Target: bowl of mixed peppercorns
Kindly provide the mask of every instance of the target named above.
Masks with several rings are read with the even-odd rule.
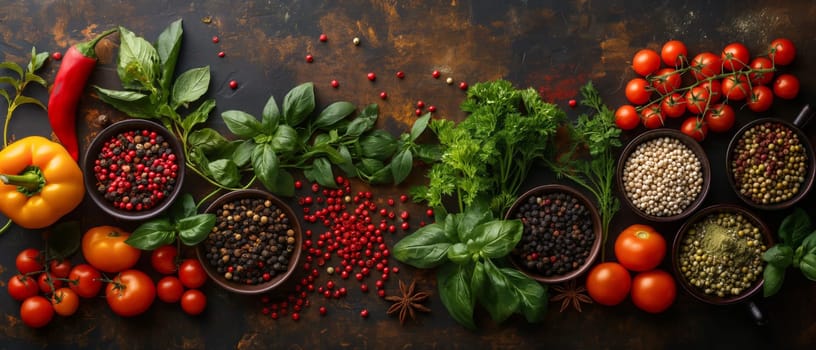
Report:
[[[302,245],[302,232],[300,224],[292,209],[279,198],[267,192],[253,189],[230,192],[218,198],[205,211],[216,215],[216,225],[205,240],[196,247],[197,255],[210,278],[223,288],[236,293],[245,294],[257,294],[267,292],[284,283],[294,271],[298,263]]]
[[[82,166],[86,188],[90,198],[105,212],[117,218],[127,220],[145,220],[159,215],[169,207],[180,192],[185,174],[185,164],[183,147],[171,132],[158,123],[141,119],[127,119],[113,124],[102,130],[91,142],[84,156]]]
[[[511,207],[505,218],[522,220],[523,228],[522,238],[510,254],[510,260],[518,269],[537,281],[545,283],[559,283],[578,277],[588,269],[600,253],[602,238],[602,228],[600,216],[597,209],[585,195],[569,186],[554,184],[535,187],[522,195]]]

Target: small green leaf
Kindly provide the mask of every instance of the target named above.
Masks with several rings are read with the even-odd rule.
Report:
[[[468,250],[466,245],[462,243],[456,243],[449,247],[447,254],[447,258],[451,261],[458,264],[464,264],[471,263],[472,261],[470,252]]]
[[[262,111],[262,119],[261,123],[262,127],[262,133],[272,136],[279,123],[280,117],[280,113],[276,102],[274,96],[270,96]]]
[[[298,144],[298,138],[297,131],[293,128],[288,125],[281,124],[277,128],[271,141],[271,145],[274,150],[279,153],[288,153],[293,151],[297,148]]]
[[[230,110],[222,113],[222,117],[228,129],[234,134],[244,139],[248,139],[260,134],[261,130],[261,124],[255,117],[245,112],[237,110]]]
[[[500,268],[501,272],[506,276],[510,286],[513,290],[517,300],[519,300],[519,310],[524,315],[528,322],[535,322],[540,321],[547,308],[547,292],[546,287],[517,270],[506,268]]]
[[[515,247],[522,237],[523,227],[521,220],[496,220],[481,224],[474,228],[474,238],[481,246],[481,252],[485,258],[498,258],[506,256]]]
[[[384,130],[378,129],[361,137],[359,143],[362,150],[362,157],[375,159],[384,161],[390,158],[395,152],[397,148],[397,141],[390,133]]]
[[[287,197],[292,197],[294,194],[294,178],[289,172],[284,169],[280,168],[274,178],[274,182],[271,188],[267,188],[268,190],[277,195]]]
[[[206,239],[209,234],[215,225],[216,221],[216,216],[213,214],[200,214],[188,217],[187,217],[178,221],[177,226],[179,239],[186,245],[191,246],[195,245]]]
[[[38,75],[31,72],[26,72],[25,75],[25,80],[27,81],[34,82],[44,87],[47,87],[47,83],[45,79]]]
[[[236,147],[231,156],[231,158],[238,168],[242,168],[250,163],[251,158],[256,145],[253,140],[246,140],[244,141],[240,141],[240,144]]]
[[[763,294],[766,298],[771,296],[777,293],[781,289],[784,279],[786,269],[771,264],[767,264],[765,268],[763,275],[764,282],[763,283]]]
[[[104,102],[109,104],[118,110],[133,117],[148,118],[154,118],[158,116],[158,108],[151,103],[149,96],[142,93],[131,91],[124,91],[110,90],[95,86],[97,92],[100,99]]]
[[[11,102],[10,96],[9,96],[7,91],[4,89],[0,89],[0,96],[1,96],[5,99],[6,103],[6,104],[10,104]]]
[[[27,67],[27,71],[32,73],[35,72],[41,68],[47,60],[49,56],[49,52],[43,52],[37,53],[35,47],[32,47],[31,53],[31,57],[29,63]]]
[[[410,132],[410,140],[415,141],[426,129],[428,124],[431,117],[431,113],[427,112],[422,116],[415,121]]]
[[[22,67],[18,64],[14,62],[8,61],[3,61],[5,62],[0,62],[0,69],[6,69],[11,70],[17,73],[18,76],[21,80],[24,76],[24,71]]]
[[[478,239],[478,235],[476,234],[475,229],[478,225],[489,221],[492,217],[492,212],[481,202],[476,202],[467,207],[465,211],[461,216],[458,227],[459,241],[464,242],[473,239]]]
[[[340,101],[331,104],[324,109],[314,121],[314,127],[325,130],[333,126],[338,122],[353,113],[356,108],[352,103],[344,101]]]
[[[506,275],[491,262],[488,258],[484,264],[486,282],[481,290],[475,292],[480,303],[490,314],[492,319],[497,323],[501,323],[514,313],[518,307],[519,301],[514,293],[514,289]]]
[[[159,56],[161,64],[161,70],[160,85],[163,90],[168,90],[173,77],[181,46],[183,32],[181,19],[172,22],[167,28],[166,27],[158,37],[157,46],[157,52]]]
[[[344,161],[336,164],[348,177],[356,177],[356,172],[357,170],[355,165],[354,165],[352,157],[348,149],[345,145],[340,145],[337,151],[340,156]]]
[[[392,174],[393,174],[395,184],[399,184],[407,178],[410,173],[413,166],[412,150],[406,149],[398,153],[392,160],[390,164]]]
[[[315,103],[313,83],[309,82],[297,86],[290,90],[285,96],[283,102],[283,116],[286,124],[293,127],[298,125],[306,119],[315,109]]]
[[[206,122],[209,116],[209,114],[214,108],[216,104],[215,99],[208,99],[201,103],[195,110],[185,117],[182,121],[182,128],[188,132],[192,130],[196,125],[201,124]]]
[[[329,160],[321,157],[315,159],[310,167],[304,170],[304,175],[311,181],[316,181],[322,186],[332,188],[336,188],[337,186]]]
[[[462,265],[454,264],[446,264],[437,272],[437,279],[439,286],[439,296],[452,318],[464,326],[472,330],[476,328],[473,318],[475,304],[475,300],[470,285],[471,278],[466,267]]]
[[[234,187],[238,185],[240,181],[240,177],[238,169],[235,163],[229,159],[219,159],[208,163],[207,169],[215,181],[224,186],[230,187]]]
[[[385,167],[375,172],[375,173],[365,179],[372,184],[385,184],[393,182],[393,175],[390,167]]]
[[[228,145],[229,141],[222,136],[218,131],[210,128],[204,128],[191,132],[188,136],[188,145],[192,148],[198,149],[207,155],[215,154]]]
[[[196,205],[194,199],[192,195],[188,193],[184,193],[174,202],[169,211],[169,215],[171,222],[177,222],[184,218],[190,217],[196,215]]]
[[[778,233],[783,243],[785,243],[793,247],[799,246],[804,238],[811,232],[811,222],[806,212],[800,208],[796,208],[791,214],[784,218],[780,226]]]
[[[793,249],[789,246],[782,244],[777,244],[770,248],[764,253],[762,258],[771,265],[781,268],[786,268],[792,264],[794,253]]]
[[[802,242],[801,248],[802,247],[805,253],[816,253],[816,231],[810,233]]]
[[[415,150],[415,154],[417,159],[427,164],[432,164],[441,160],[442,153],[440,144],[417,144]]]
[[[22,95],[18,95],[15,99],[16,102],[18,106],[26,104],[33,104],[38,106],[44,110],[47,110],[47,107],[40,101],[38,99]]]
[[[160,58],[156,50],[149,42],[123,27],[120,27],[120,42],[117,69],[122,85],[127,89],[150,90],[159,75]]]
[[[799,267],[805,277],[813,281],[816,281],[816,254],[810,253],[804,255],[804,256],[801,260]]]
[[[275,177],[276,177],[279,171],[279,160],[276,153],[269,144],[259,144],[252,150],[251,160],[253,167],[256,176],[267,189],[273,192],[276,187]]]
[[[176,232],[172,224],[166,219],[158,219],[143,223],[135,230],[132,233],[125,242],[126,243],[136,248],[143,250],[153,250],[161,246],[173,243],[176,237]]]
[[[68,258],[79,250],[81,242],[82,233],[79,221],[67,221],[54,225],[51,229],[47,237],[47,257],[50,259],[57,259],[59,260]]]
[[[210,81],[210,66],[205,66],[188,70],[180,75],[174,82],[171,97],[173,107],[184,106],[199,99],[208,90]]]
[[[395,258],[402,262],[415,267],[424,269],[436,267],[446,262],[448,254],[448,250],[452,245],[452,243],[445,234],[444,229],[440,224],[434,223],[421,228],[397,242],[392,251]]]

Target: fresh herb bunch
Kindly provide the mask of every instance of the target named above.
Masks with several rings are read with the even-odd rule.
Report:
[[[764,272],[764,288],[763,293],[766,298],[775,294],[781,289],[787,268],[792,266],[799,269],[806,278],[816,282],[816,233],[806,212],[800,208],[796,208],[790,215],[783,219],[778,232],[781,242],[768,249],[763,255],[763,260],[767,262]]]
[[[41,68],[49,56],[49,52],[43,52],[37,53],[35,47],[32,47],[30,60],[25,70],[17,63],[10,61],[0,62],[0,69],[7,70],[17,74],[14,76],[0,76],[0,83],[4,83],[10,85],[13,89],[11,94],[4,88],[0,88],[0,94],[4,99],[8,107],[4,123],[3,132],[3,147],[8,146],[8,128],[12,115],[17,108],[25,104],[33,104],[38,106],[45,110],[47,109],[43,103],[35,98],[23,94],[29,84],[33,82],[47,88],[47,83],[45,79],[34,73]]]
[[[621,146],[620,136],[621,130],[615,126],[614,113],[603,102],[597,90],[589,81],[585,86],[580,89],[582,97],[581,104],[592,109],[595,115],[581,114],[574,125],[568,124],[570,137],[572,141],[569,149],[556,157],[551,157],[546,161],[559,177],[565,177],[582,186],[592,193],[598,202],[602,224],[602,240],[605,245],[611,220],[620,208],[620,203],[614,192],[613,181],[615,174],[615,165],[614,150]],[[591,160],[587,161],[584,152],[588,152]]]
[[[498,262],[510,252],[521,239],[523,228],[520,220],[496,220],[486,206],[474,203],[462,213],[448,215],[402,239],[394,246],[393,253],[396,259],[418,268],[438,268],[437,277],[440,298],[450,314],[457,322],[471,329],[477,328],[472,317],[477,302],[487,310],[495,322],[500,323],[515,313],[520,313],[530,322],[538,321],[546,310],[547,302],[547,288],[514,268],[501,267]]]
[[[433,120],[429,126],[437,134],[442,150],[441,162],[433,165],[428,175],[429,185],[411,189],[417,201],[427,201],[431,207],[441,207],[445,198],[452,195],[456,198],[460,212],[480,198],[490,198],[490,209],[497,215],[504,213],[512,204],[535,159],[543,157],[550,144],[550,138],[556,133],[559,122],[565,118],[564,112],[555,105],[544,102],[534,89],[515,89],[510,82],[503,80],[478,83],[468,89],[467,98],[461,105],[461,109],[470,115],[458,124],[448,120]]]
[[[153,250],[161,246],[175,243],[193,246],[204,240],[216,225],[216,216],[212,214],[198,214],[196,205],[193,198],[190,194],[183,194],[171,207],[166,216],[145,222],[135,229],[125,242],[133,247],[143,250]]]

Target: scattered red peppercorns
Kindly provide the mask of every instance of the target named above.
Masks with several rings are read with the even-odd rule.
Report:
[[[314,59],[313,55],[309,54],[308,53],[305,57],[306,62],[311,63],[315,60]]]
[[[367,79],[370,81],[374,81],[376,80],[376,76],[375,73],[371,72],[367,74]]]
[[[234,80],[231,80],[229,83],[229,87],[232,89],[237,89],[238,87],[238,82]]]
[[[405,75],[406,74],[402,71],[398,71],[397,73],[396,71],[396,77],[400,79],[404,79]]]
[[[338,88],[340,84],[339,83],[337,80],[332,80],[331,83],[330,83],[333,88]]]
[[[435,113],[437,109],[434,105],[432,105],[428,107],[428,111],[431,113]]]
[[[469,85],[465,82],[460,82],[459,87],[462,90],[467,90],[468,86]]]
[[[420,116],[422,114],[422,110],[420,109],[416,109],[415,111],[415,115],[418,116]]]
[[[319,39],[319,41],[324,42],[325,42],[329,39],[328,38],[326,34],[320,34]]]
[[[220,40],[218,36],[213,36],[212,38],[212,42],[215,43],[219,43]]]
[[[570,99],[568,102],[569,107],[574,108],[577,106],[577,101],[574,99]]]
[[[60,52],[54,52],[51,57],[55,60],[58,61],[62,59],[62,53]]]
[[[419,109],[421,109],[425,107],[425,103],[421,100],[418,100],[416,104],[416,108]]]
[[[221,58],[225,57],[225,52],[223,51],[219,51],[217,54],[217,56]]]
[[[380,92],[379,97],[383,100],[387,99],[388,96],[386,92],[382,91],[384,92]]]
[[[441,75],[441,74],[438,70],[434,70],[432,73],[433,78],[438,79]]]
[[[364,309],[360,312],[360,316],[363,318],[367,318],[369,315],[369,313],[367,309]]]

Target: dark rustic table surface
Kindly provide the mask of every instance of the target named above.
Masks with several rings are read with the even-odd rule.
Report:
[[[636,74],[628,67],[632,56],[640,47],[658,49],[668,39],[682,39],[692,53],[718,50],[736,40],[758,53],[775,37],[789,37],[798,48],[796,61],[788,70],[801,78],[801,92],[795,100],[777,102],[766,115],[791,121],[800,107],[816,98],[815,69],[809,65],[816,62],[816,3],[809,1],[567,1],[396,1],[392,0],[296,1],[104,1],[0,1],[0,52],[3,60],[26,63],[32,45],[41,51],[58,51],[118,24],[152,41],[169,23],[183,18],[183,43],[178,72],[207,64],[213,70],[208,96],[218,101],[212,116],[237,108],[258,115],[270,94],[279,98],[298,83],[313,81],[319,106],[343,99],[360,106],[378,102],[382,114],[378,125],[395,133],[406,130],[414,118],[415,100],[438,106],[437,116],[460,120],[465,116],[458,108],[465,93],[444,83],[445,76],[470,83],[504,77],[520,87],[532,87],[575,117],[578,111],[568,108],[568,99],[578,98],[578,88],[592,79],[610,107],[624,103],[623,85]],[[417,279],[419,287],[434,294],[427,304],[433,311],[404,326],[384,313],[390,304],[372,293],[362,294],[354,287],[345,299],[328,301],[316,297],[297,323],[288,318],[275,321],[261,314],[259,298],[231,294],[210,283],[203,288],[209,299],[205,314],[190,318],[178,306],[156,302],[148,312],[132,319],[114,316],[102,298],[83,302],[76,316],[56,319],[44,329],[28,329],[19,319],[19,303],[0,292],[0,349],[33,348],[367,348],[579,348],[604,349],[719,348],[812,348],[816,343],[816,284],[790,272],[781,293],[769,299],[753,298],[769,320],[765,326],[756,326],[745,305],[715,306],[701,303],[679,289],[676,303],[666,312],[654,315],[641,312],[628,300],[615,308],[586,304],[582,313],[569,309],[560,314],[554,302],[542,322],[532,325],[517,316],[498,326],[482,311],[477,312],[479,331],[468,331],[450,318],[436,293],[435,274],[400,265],[399,280]],[[712,134],[703,143],[714,168],[712,189],[704,204],[739,203],[724,177],[725,150],[732,133]],[[14,228],[0,239],[0,284],[15,274],[14,257],[22,248],[43,246],[39,232]],[[127,117],[103,103],[86,88],[78,113],[82,149],[100,128],[93,121],[102,113],[117,121]],[[114,37],[99,44],[100,62],[89,83],[118,89],[115,61],[119,38]],[[51,134],[44,111],[25,107],[15,114],[11,127],[13,138]],[[80,219],[84,229],[101,223],[133,228],[133,224],[103,216],[88,198],[69,218]],[[624,207],[612,222],[610,242],[621,229],[640,220]],[[526,181],[525,188],[556,181],[542,168]],[[407,186],[374,186],[372,190],[383,198],[407,192]],[[758,213],[775,229],[790,210]],[[670,241],[681,223],[655,225]],[[52,82],[59,62],[49,61],[40,73]],[[744,108],[738,110],[737,127],[758,116]],[[184,187],[201,198],[201,181],[191,180]],[[812,214],[816,197],[812,192],[801,204]],[[422,182],[424,169],[415,169],[410,182]],[[210,127],[226,130],[219,118],[211,117]],[[329,315],[321,318],[315,306],[328,305]],[[388,293],[398,290],[395,277],[385,286]],[[400,207],[419,214],[424,208],[405,204]],[[816,125],[804,128],[813,143]],[[366,72],[378,73],[375,83],[366,80]],[[406,233],[401,232],[387,237],[391,244]],[[363,307],[372,313],[366,320],[358,315]],[[627,140],[644,130],[640,129],[622,135]],[[432,70],[442,71],[442,79],[432,79]],[[329,87],[334,78],[342,83],[339,89]],[[310,64],[303,59],[310,52],[316,59]],[[320,33],[328,34],[328,42],[318,42]],[[396,71],[405,71],[405,80],[395,78]],[[388,100],[379,100],[379,91],[387,91]],[[45,99],[45,89],[31,93]],[[361,38],[361,46],[352,45],[353,37]],[[239,83],[237,90],[229,87],[231,79]],[[671,120],[667,126],[677,128],[680,121]],[[356,189],[368,188],[354,181]],[[140,267],[150,265],[143,257]]]

